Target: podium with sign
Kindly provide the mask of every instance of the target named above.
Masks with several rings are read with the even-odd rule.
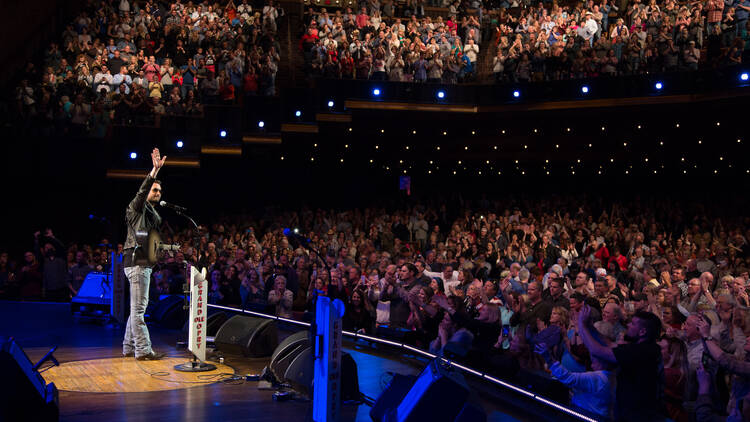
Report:
[[[190,265],[189,270],[190,275],[189,279],[190,293],[189,318],[188,350],[193,354],[193,361],[177,365],[173,368],[178,371],[189,372],[199,372],[215,370],[216,366],[211,364],[205,363],[206,355],[207,311],[207,296],[208,284],[206,280],[206,269],[204,268],[199,272],[194,266]]]
[[[338,299],[332,301],[327,297],[318,297],[316,303],[316,324],[314,349],[315,353],[314,368],[313,414],[314,422],[335,422],[340,420],[341,388],[342,323],[342,318],[345,311],[345,307],[342,301]]]

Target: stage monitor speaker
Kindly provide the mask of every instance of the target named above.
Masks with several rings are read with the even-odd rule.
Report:
[[[299,390],[308,392],[313,375],[313,355],[309,340],[309,331],[300,331],[285,338],[274,351],[269,367],[274,376],[280,381],[289,383]],[[358,372],[356,363],[349,353],[342,352],[341,371],[341,400],[361,400],[361,395],[358,380]]]
[[[395,408],[389,409],[385,415],[385,421],[392,422],[414,422],[427,420],[436,421],[454,421],[464,407],[469,395],[469,388],[461,374],[452,370],[438,359],[434,359],[426,366],[409,391]]]
[[[407,394],[416,381],[417,377],[413,375],[394,374],[392,379],[386,388],[376,400],[371,409],[370,414],[371,419],[376,422],[383,422],[388,411],[395,408]]]
[[[276,321],[268,319],[243,316],[238,315],[229,319],[220,327],[215,336],[215,341],[216,349],[226,353],[240,353],[244,356],[249,357],[263,357],[270,356],[278,345],[278,334]]]
[[[280,380],[284,379],[287,369],[291,363],[302,351],[310,346],[308,331],[300,331],[287,337],[280,343],[273,353],[269,367],[276,378]]]
[[[300,349],[295,349],[295,353],[289,355],[289,362],[288,366],[279,379],[283,382],[291,384],[293,388],[306,394],[311,394],[310,388],[314,374],[314,356],[312,351],[312,347],[308,346]]]
[[[362,395],[359,388],[358,377],[358,371],[356,362],[350,354],[342,351],[342,358],[341,365],[342,369],[341,374],[341,396],[342,400],[347,401],[351,400],[358,401],[362,400]]]
[[[78,292],[70,301],[74,304],[105,305],[109,307],[112,299],[111,274],[100,272],[91,272],[86,275]]]
[[[297,355],[291,359],[288,366],[280,379],[282,382],[286,382],[290,384],[297,390],[309,394],[309,388],[312,382],[314,375],[313,365],[314,359],[312,348],[309,346],[301,349]],[[360,401],[362,397],[359,387],[358,378],[358,372],[356,363],[350,354],[342,351],[341,360],[341,385],[340,396],[343,401],[350,401],[348,400]]]
[[[522,369],[518,373],[517,377],[520,385],[528,390],[539,394],[552,401],[560,403],[564,403],[568,401],[570,396],[569,389],[559,381],[545,374],[535,373],[537,372]]]
[[[184,302],[184,297],[177,295],[170,295],[165,297],[157,303],[150,315],[152,320],[155,321],[164,328],[178,329],[182,328],[187,319],[187,311],[183,308]]]
[[[59,412],[58,391],[53,383],[46,384],[42,376],[36,371],[24,351],[17,345],[13,339],[0,337],[0,371],[3,375],[2,383],[5,387],[0,395],[0,421],[19,421],[23,420],[36,421],[59,421]]]

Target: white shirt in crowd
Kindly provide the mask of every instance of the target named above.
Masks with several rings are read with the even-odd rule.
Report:
[[[473,43],[473,40],[472,40],[464,46],[464,53],[472,63],[476,62],[479,51],[479,47],[478,45]]]

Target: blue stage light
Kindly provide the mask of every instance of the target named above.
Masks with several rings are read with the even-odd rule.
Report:
[[[295,112],[295,116],[299,118],[300,116],[301,118],[302,112],[299,110],[298,110]]]
[[[741,73],[740,78],[741,81],[748,81],[750,79],[750,75],[746,72],[742,72],[744,73]]]
[[[219,136],[222,138],[226,138],[227,136],[227,131],[223,129],[219,131]]]
[[[444,99],[445,97],[445,92],[442,90],[441,90],[436,93],[438,99]]]
[[[177,148],[183,148],[184,144],[182,140],[178,140],[176,143]]]
[[[581,87],[581,91],[583,94],[587,94],[589,91],[589,87],[585,85]]]
[[[655,85],[656,90],[661,90],[663,87],[663,83],[661,82],[656,82]]]
[[[262,127],[263,129],[265,125],[264,120],[263,122],[262,120],[258,122],[258,127],[262,129]]]
[[[129,155],[130,159],[134,159],[133,160],[137,158],[137,153],[135,152],[131,152]]]
[[[381,93],[380,89],[378,88],[374,88],[372,92],[374,96],[379,96]]]
[[[520,91],[516,90],[513,92],[513,96],[516,98],[519,98],[520,96]]]
[[[329,108],[332,108],[334,106],[334,102],[333,100],[329,100],[327,104]]]

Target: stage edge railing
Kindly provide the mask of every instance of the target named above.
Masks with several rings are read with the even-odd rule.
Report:
[[[372,342],[392,346],[418,354],[430,359],[438,358],[445,362],[449,365],[467,373],[490,382],[498,386],[514,391],[545,405],[587,422],[597,422],[597,420],[539,395],[514,385],[491,376],[483,372],[471,368],[446,358],[438,356],[407,344],[394,341],[343,330],[342,333],[347,336],[356,339],[363,339]],[[288,323],[310,328],[310,323],[258,312],[243,309],[212,304],[208,304],[208,307],[246,314]]]

